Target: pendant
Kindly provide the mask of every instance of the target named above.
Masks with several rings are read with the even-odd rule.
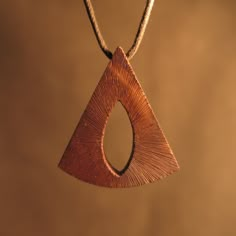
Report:
[[[83,181],[100,186],[116,188],[137,186],[153,182],[161,179],[171,174],[179,169],[178,164],[168,143],[157,121],[150,105],[143,91],[125,54],[119,46],[115,52],[95,90],[76,128],[59,164],[60,168],[69,174]],[[118,101],[123,105],[126,110],[132,126],[133,134],[133,145],[131,154],[128,162],[122,171],[116,170],[108,161],[104,152],[103,143],[105,128],[110,114],[113,108]]]

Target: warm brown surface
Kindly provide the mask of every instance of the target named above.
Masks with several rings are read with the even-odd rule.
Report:
[[[161,130],[148,101],[122,48],[118,47],[115,51],[112,58],[107,67],[94,92],[64,153],[59,165],[61,169],[83,181],[93,184],[108,187],[132,187],[154,182],[163,178],[178,170],[178,164]],[[111,165],[104,151],[104,137],[106,125],[110,115],[117,102],[120,102],[124,107],[130,120],[133,132],[132,150],[128,161],[122,171],[119,171]]]
[[[63,173],[57,165],[76,126],[108,62],[98,47],[84,9],[83,1],[63,1],[59,0],[35,1],[1,0],[0,5],[0,102],[1,106],[0,127],[0,235],[7,236],[71,236],[86,235],[119,236],[123,235],[140,236],[152,235],[169,236],[235,236],[236,198],[235,178],[236,154],[235,150],[236,128],[235,124],[236,116],[236,43],[236,1],[226,0],[160,0],[156,2],[142,45],[131,63],[181,167],[181,171],[156,183],[136,188],[114,190],[92,186]],[[133,40],[145,2],[135,0],[103,1],[93,1],[102,32],[110,48],[114,50],[120,44],[126,51]],[[122,122],[126,114],[116,109],[111,115],[105,137],[111,140],[112,150],[105,148],[110,154],[111,158],[128,157],[123,154],[131,145],[126,138],[126,130],[130,131],[129,123]],[[120,141],[123,148],[119,148]]]

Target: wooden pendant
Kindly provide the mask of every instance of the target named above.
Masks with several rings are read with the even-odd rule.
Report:
[[[174,172],[179,168],[177,162],[161,129],[157,121],[149,103],[135,75],[127,58],[122,49],[118,47],[115,52],[92,96],[69,143],[59,164],[59,167],[66,172],[79,179],[89,183],[101,186],[117,188],[118,187],[126,187],[137,186],[158,180]],[[105,129],[109,116],[114,106],[119,100],[126,110],[132,126],[133,134],[133,146],[131,156],[125,168],[121,171],[117,171],[108,161],[104,153],[103,144]]]

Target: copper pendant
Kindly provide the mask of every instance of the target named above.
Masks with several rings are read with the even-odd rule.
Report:
[[[118,47],[115,52],[92,96],[69,143],[58,166],[66,172],[79,179],[89,183],[101,186],[117,188],[120,187],[128,187],[137,186],[158,180],[178,170],[178,164],[168,143],[157,121],[149,103],[135,75],[127,58],[122,49]],[[133,146],[130,158],[126,166],[122,171],[118,171],[110,165],[105,155],[103,147],[103,141],[105,129],[108,119],[113,107],[119,100],[126,110],[132,126],[133,134]]]

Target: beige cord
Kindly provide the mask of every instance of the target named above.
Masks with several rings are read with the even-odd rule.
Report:
[[[140,45],[144,35],[150,16],[154,3],[155,0],[147,0],[143,15],[139,25],[138,31],[137,32],[133,43],[131,47],[126,54],[129,60],[134,56],[138,49]],[[102,35],[97,22],[92,4],[90,0],[84,0],[84,2],[89,18],[95,34],[97,40],[101,49],[108,58],[111,59],[112,57],[112,53],[108,48]]]

